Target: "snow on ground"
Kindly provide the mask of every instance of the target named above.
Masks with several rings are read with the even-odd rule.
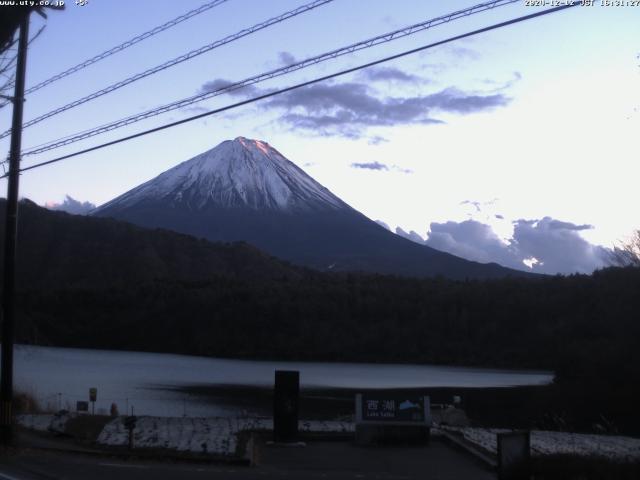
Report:
[[[236,455],[238,435],[241,431],[258,430],[273,430],[273,421],[269,418],[234,418],[230,417],[204,418],[185,417],[181,418],[169,417],[138,417],[134,434],[135,448],[158,448],[197,453],[209,453],[221,455]],[[113,446],[128,446],[128,432],[124,425],[124,421],[121,416],[107,424],[98,438],[98,444]],[[303,432],[354,432],[353,424],[344,422],[332,421],[300,421],[299,429]]]
[[[17,423],[29,429],[39,431],[48,431],[54,419],[54,414],[22,414],[16,416]]]
[[[168,449],[185,452],[225,455],[235,455],[238,443],[238,434],[244,431],[273,430],[273,422],[272,418],[226,417],[203,418],[193,417],[163,417],[139,416],[134,431],[134,443],[136,448]],[[66,424],[72,415],[26,414],[17,416],[18,423],[27,428],[39,431],[64,433]],[[124,424],[125,417],[118,417],[108,423],[98,437],[97,443],[106,446],[128,446],[129,433]],[[350,422],[332,421],[300,420],[299,431],[313,433],[346,432],[354,432],[354,424]]]
[[[545,431],[531,431],[531,447],[532,455],[537,456],[561,454],[568,454],[582,456],[596,456],[618,461],[640,461],[640,439],[630,437]],[[512,431],[504,429],[464,428],[446,427],[445,430],[461,433],[466,440],[479,446],[493,453],[497,453],[497,433]]]
[[[134,436],[135,448],[169,449],[184,452],[224,455],[237,454],[238,434],[244,431],[260,430],[269,431],[273,429],[272,418],[224,417],[207,418],[189,417],[162,417],[140,416],[137,420]],[[617,461],[640,461],[640,439],[630,437],[545,431],[531,431],[531,447],[533,455],[571,454],[581,456],[598,456]],[[446,431],[462,434],[466,440],[495,454],[497,450],[496,434],[511,430],[461,427],[439,427]],[[17,416],[18,423],[33,430],[63,432],[70,415],[26,414]],[[124,425],[124,417],[119,417],[106,424],[96,443],[107,446],[128,446],[128,431]],[[301,420],[298,427],[301,432],[325,433],[334,432],[354,432],[353,422]]]

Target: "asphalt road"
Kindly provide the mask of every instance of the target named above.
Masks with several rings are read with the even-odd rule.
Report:
[[[437,440],[427,447],[366,448],[356,447],[347,442],[315,442],[303,448],[282,448],[261,446],[257,458],[259,465],[253,467],[236,465],[138,461],[101,456],[72,454],[37,450],[25,450],[4,455],[0,460],[0,480],[110,480],[114,478],[118,480],[225,479],[249,480],[258,479],[350,479],[409,480],[413,479],[434,480],[492,480],[496,478],[495,474],[487,470],[466,454],[454,449]]]

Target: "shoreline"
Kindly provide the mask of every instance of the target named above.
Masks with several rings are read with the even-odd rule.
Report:
[[[430,395],[432,405],[449,405],[453,403],[453,395],[459,395],[462,400],[462,406],[474,426],[486,426],[516,428],[529,428],[535,426],[553,426],[544,423],[542,418],[535,422],[539,409],[553,393],[553,384],[547,385],[501,387],[431,387],[388,389],[365,389],[300,386],[300,417],[324,420],[349,417],[354,414],[355,393],[373,393],[394,392],[394,394],[421,395]],[[250,386],[213,384],[211,385],[188,385],[166,389],[178,392],[223,406],[232,406],[245,408],[253,414],[271,415],[273,407],[273,388],[269,386]]]

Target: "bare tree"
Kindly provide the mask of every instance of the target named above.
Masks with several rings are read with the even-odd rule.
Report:
[[[15,67],[17,60],[17,52],[15,47],[17,38],[14,38],[0,49],[0,109],[10,104],[13,93],[15,77]],[[30,45],[43,31],[45,27],[43,25],[29,41]]]
[[[47,17],[45,10],[51,9],[58,10],[64,10],[64,5],[57,6],[50,5],[46,6],[24,6],[0,7],[0,108],[10,105],[13,92],[15,66],[17,59],[16,43],[17,41],[17,31],[21,21],[27,16],[34,12],[46,19]],[[29,40],[29,44],[33,41],[42,33],[44,26]]]
[[[13,41],[0,55],[0,108],[6,106],[11,95],[14,84],[14,69],[17,57],[17,54],[12,47],[13,45]]]
[[[610,264],[616,266],[629,266],[640,267],[640,230],[635,230],[629,239],[619,242],[619,245],[615,246],[611,254]]]

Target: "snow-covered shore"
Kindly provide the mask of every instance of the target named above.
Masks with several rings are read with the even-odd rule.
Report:
[[[134,440],[137,448],[160,448],[171,449],[183,452],[202,453],[212,453],[220,455],[234,455],[237,451],[238,437],[240,433],[247,431],[269,431],[273,429],[273,421],[269,418],[231,418],[227,417],[209,418],[197,418],[139,417],[134,432]],[[122,418],[118,418],[106,425],[98,439],[98,444],[113,446],[128,445],[128,434]],[[353,432],[353,424],[344,422],[330,421],[300,421],[299,428],[302,432],[326,433],[333,432]]]
[[[566,454],[587,457],[601,457],[611,460],[623,462],[640,461],[640,439],[629,437],[608,435],[582,434],[566,432],[544,431],[535,431],[531,431],[531,454],[535,456],[558,455]],[[495,454],[497,453],[497,433],[508,432],[512,430],[483,428],[459,427],[442,427],[451,432],[462,434],[465,440]]]
[[[166,449],[184,452],[232,456],[237,453],[239,433],[250,431],[269,431],[273,429],[273,422],[272,418],[196,417],[162,417],[142,416],[137,418],[136,426],[134,430],[134,448],[159,449]],[[34,430],[45,431],[64,432],[64,425],[71,416],[37,415],[22,415],[17,418],[21,425]],[[107,423],[98,437],[96,444],[107,446],[128,446],[129,433],[124,424],[124,417],[118,417]],[[299,431],[314,433],[341,433],[354,431],[354,425],[350,422],[335,421],[301,420],[299,424]]]
[[[272,431],[274,421],[270,418],[240,417],[166,417],[140,416],[137,420],[134,436],[135,448],[154,449],[165,449],[183,452],[229,456],[237,455],[240,434],[249,431]],[[531,431],[531,449],[534,456],[565,454],[588,457],[600,457],[619,462],[640,461],[640,439],[631,437],[546,431]],[[496,434],[511,430],[464,427],[442,427],[443,430],[463,436],[466,441],[476,445],[491,453],[496,454],[497,446]],[[25,427],[35,430],[63,433],[70,415],[32,414],[18,416],[18,422]],[[124,424],[124,417],[117,417],[107,423],[97,438],[97,445],[116,447],[128,445],[128,432]],[[315,433],[345,433],[354,432],[354,423],[347,421],[333,421],[303,420],[299,423],[299,431]],[[439,433],[437,427],[433,433]]]

